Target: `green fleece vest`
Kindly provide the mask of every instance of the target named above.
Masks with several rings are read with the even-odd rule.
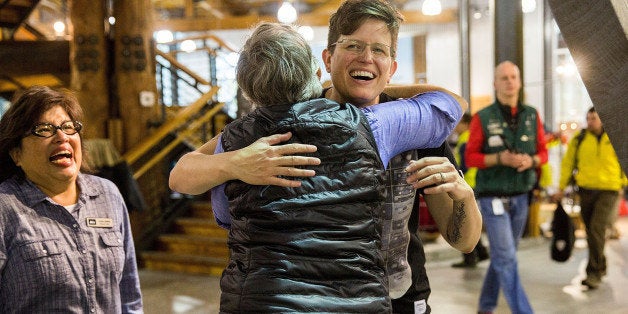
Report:
[[[537,111],[532,107],[519,103],[516,116],[511,118],[510,107],[502,105],[496,100],[494,103],[478,112],[484,135],[483,154],[493,154],[508,149],[515,152],[532,155],[536,154],[537,132]],[[478,170],[475,189],[479,196],[510,196],[529,192],[533,188],[536,181],[536,173],[533,168],[518,173],[515,168],[504,166],[495,166]]]

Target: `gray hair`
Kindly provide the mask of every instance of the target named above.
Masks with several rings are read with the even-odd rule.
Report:
[[[322,92],[322,87],[317,74],[319,66],[313,55],[310,47],[304,38],[291,25],[264,22],[257,26],[242,48],[236,71],[237,82],[246,98],[256,105],[265,106],[296,103],[320,97]]]

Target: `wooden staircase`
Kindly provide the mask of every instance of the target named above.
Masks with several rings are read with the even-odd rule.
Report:
[[[210,203],[206,201],[193,201],[190,206],[189,215],[176,219],[170,233],[160,235],[153,251],[145,251],[141,253],[141,258],[144,268],[154,270],[162,270],[178,272],[204,274],[220,276],[228,261],[229,253],[227,245],[228,231],[218,226],[213,216]]]
[[[21,26],[40,1],[41,0],[2,0],[0,3],[0,28],[6,28],[12,33],[19,27]]]

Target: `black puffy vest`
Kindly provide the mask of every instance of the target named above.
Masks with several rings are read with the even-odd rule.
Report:
[[[321,159],[321,165],[307,167],[316,171],[316,176],[302,179],[302,187],[255,186],[239,181],[228,181],[225,191],[229,199],[231,226],[229,234],[230,261],[221,278],[221,313],[333,312],[354,313],[387,313],[391,312],[384,261],[380,252],[382,205],[384,199],[383,168],[370,128],[362,112],[352,105],[340,105],[325,99],[318,99],[293,105],[282,105],[260,108],[227,126],[222,134],[222,145],[226,152],[247,146],[263,136],[291,131],[293,135],[289,143],[304,143],[317,145],[319,151],[310,154]]]

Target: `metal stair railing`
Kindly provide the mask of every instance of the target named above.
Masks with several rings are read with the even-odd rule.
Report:
[[[213,86],[209,92],[202,95],[199,99],[189,106],[180,111],[176,116],[162,125],[150,136],[124,154],[123,159],[130,165],[132,165],[148,152],[161,142],[164,138],[170,134],[182,132],[187,135],[198,129],[201,125],[218,112],[224,104],[211,101],[218,90],[218,87]],[[140,169],[134,172],[134,178],[137,179],[169,153],[182,140],[178,139],[174,145],[172,143],[167,145],[140,167]],[[199,119],[194,116],[204,110],[208,111],[203,113]],[[185,128],[185,132],[180,130],[187,125],[189,125],[193,128]]]

